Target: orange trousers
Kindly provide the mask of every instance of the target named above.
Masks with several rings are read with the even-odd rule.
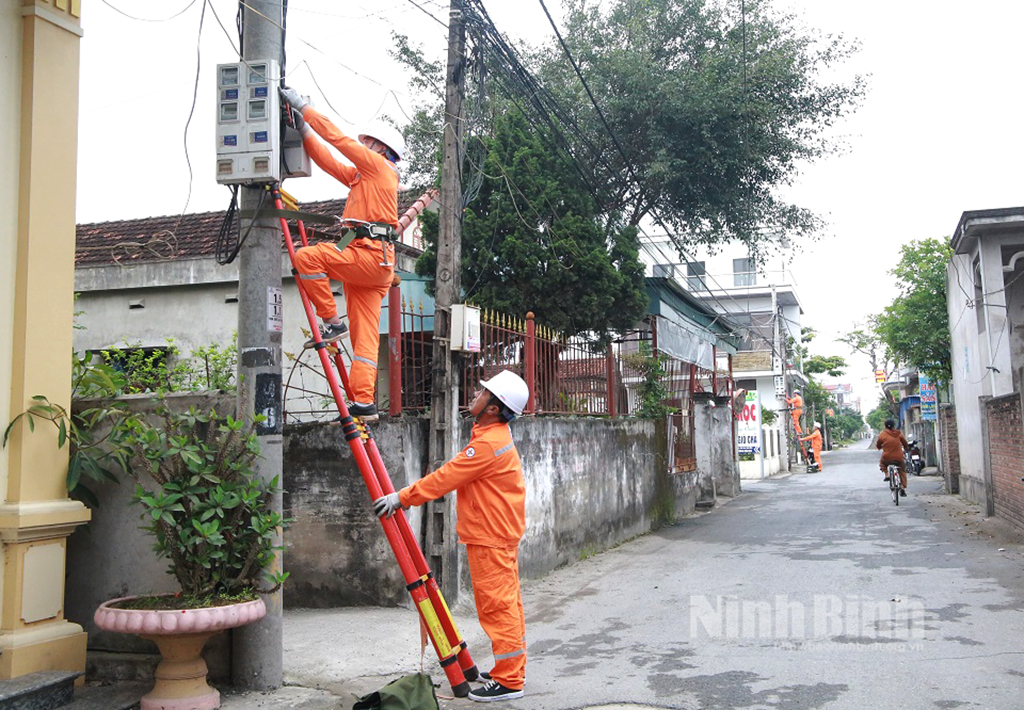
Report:
[[[821,455],[821,447],[812,447],[813,455],[819,471],[823,470]]]
[[[518,690],[523,688],[526,662],[525,619],[521,597],[518,567],[518,548],[506,549],[467,544],[466,549],[478,616],[481,626],[491,641],[495,666],[490,672],[491,677],[505,687]]]
[[[387,262],[392,266],[381,266],[384,256],[380,241],[357,239],[339,252],[334,243],[321,243],[299,249],[296,253],[295,263],[304,287],[321,319],[328,319],[337,315],[337,307],[330,286],[330,279],[343,282],[353,359],[350,369],[350,384],[355,402],[362,404],[373,404],[377,374],[381,305],[394,276],[394,246],[389,244]]]
[[[800,419],[802,415],[803,411],[802,409],[796,409],[791,412],[792,419],[796,433],[798,434],[802,434],[802,431],[800,423]]]

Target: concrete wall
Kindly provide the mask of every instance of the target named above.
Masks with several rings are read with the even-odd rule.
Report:
[[[372,513],[369,494],[339,425],[305,424],[286,428],[284,450],[285,516],[291,520],[285,534],[284,566],[291,576],[284,588],[284,600],[287,607],[320,608],[362,605],[398,605],[408,600],[402,576],[380,525]],[[395,488],[399,489],[420,477],[427,466],[426,445],[427,421],[419,419],[385,419],[373,429],[376,442]],[[421,530],[421,508],[413,508],[408,513],[413,531]]]
[[[1022,403],[1019,393],[1009,395],[989,400],[986,404],[986,414],[988,422],[992,496],[995,515],[1006,520],[1024,530],[1024,450],[1024,423],[1021,411]]]
[[[515,420],[511,428],[523,461],[527,490],[527,530],[519,553],[522,577],[534,578],[693,512],[702,488],[735,491],[733,462],[723,463],[720,440],[717,465],[726,472],[718,475],[709,463],[700,473],[667,474],[667,429],[663,423],[637,419],[539,418]],[[407,594],[384,535],[370,512],[367,493],[337,426],[313,424],[286,428],[285,454],[286,512],[293,520],[286,534],[285,568],[292,576],[285,588],[285,604],[290,607],[325,607],[365,604],[406,604]],[[373,429],[396,489],[418,478],[426,466],[426,421],[416,419],[384,420]],[[413,531],[421,530],[421,507],[410,510]],[[470,423],[465,421],[460,441],[468,441]],[[460,575],[462,589],[468,588],[464,566]],[[730,441],[729,434],[715,438]]]
[[[975,310],[968,307],[968,301],[974,297],[974,286],[971,280],[973,255],[953,255],[947,271],[947,302],[951,326],[951,349],[953,378],[952,389],[955,406],[957,442],[960,471],[958,479],[960,492],[971,501],[980,504],[985,502],[983,461],[984,455],[979,398],[992,393],[990,379],[986,374],[987,339],[980,336]]]
[[[523,459],[527,490],[527,530],[519,553],[522,577],[532,579],[693,513],[699,500],[739,493],[738,470],[731,456],[730,409],[722,404],[697,408],[698,471],[674,475],[668,473],[666,422],[625,418],[526,418],[512,422],[513,435]],[[284,589],[285,605],[291,608],[410,604],[404,583],[380,525],[372,514],[370,497],[337,424],[305,424],[286,427],[284,451],[285,514],[291,521],[285,533],[284,568],[291,576]],[[92,613],[102,601],[124,595],[173,591],[177,586],[166,565],[152,554],[150,538],[139,530],[138,510],[131,504],[131,484],[96,486],[101,503],[90,525],[70,538],[67,575],[68,617],[88,629],[92,676],[124,677],[126,666],[111,664],[103,652],[151,654],[154,646],[129,634],[108,634],[93,628]],[[425,471],[428,421],[414,418],[384,419],[372,431],[396,489],[418,478]],[[216,678],[228,675],[230,640],[212,646],[205,655]],[[463,553],[459,573],[462,598],[471,599]],[[422,527],[422,507],[409,510],[411,527],[418,533]],[[172,395],[178,406],[187,408],[199,395]],[[133,397],[133,407],[145,407],[148,397]],[[462,441],[468,441],[471,422],[463,422]],[[223,398],[218,408],[227,410],[233,399]]]
[[[728,398],[706,399],[702,398],[695,401],[695,445],[697,456],[698,485],[701,490],[702,500],[713,500],[720,496],[734,497],[740,493],[740,475],[738,466],[734,456],[734,443],[731,426],[732,412],[728,405]]]
[[[166,347],[170,338],[184,358],[199,348],[215,344],[222,348],[230,345],[233,332],[237,330],[237,263],[220,267],[208,258],[133,265],[83,268],[76,270],[77,324],[82,327],[74,332],[74,347],[77,351],[96,350],[117,346]],[[285,354],[283,372],[288,420],[295,421],[294,412],[321,410],[323,398],[330,395],[315,352],[301,349],[310,330],[285,256],[282,262],[283,330],[282,349]],[[386,338],[382,338],[378,359],[378,403],[383,408],[387,400],[388,363]],[[413,282],[402,287],[409,297],[419,292],[419,284]],[[344,297],[336,283],[339,312],[344,313]],[[328,419],[326,415],[300,415],[299,420]],[[385,299],[382,315],[383,330],[387,329],[387,303]]]

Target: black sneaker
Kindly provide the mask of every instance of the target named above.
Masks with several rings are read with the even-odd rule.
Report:
[[[523,697],[524,692],[521,688],[517,690],[505,687],[496,681],[490,680],[484,686],[470,692],[468,696],[470,700],[481,702],[489,702],[512,699]]]
[[[491,680],[491,676],[489,672],[485,671],[481,671],[479,674],[479,678],[483,680],[484,681],[489,681]]]
[[[347,325],[343,322],[339,324],[324,324],[321,328],[321,341],[326,344],[334,343],[341,339],[348,330]],[[304,349],[310,349],[315,347],[316,343],[315,339],[311,338],[304,343]]]
[[[364,421],[376,421],[379,417],[378,410],[374,404],[365,404],[353,403],[348,406],[350,416],[357,417]]]
[[[900,488],[899,496],[906,497],[907,494],[905,489],[904,488]]]

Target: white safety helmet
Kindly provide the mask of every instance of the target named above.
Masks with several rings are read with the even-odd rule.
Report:
[[[397,157],[400,160],[404,157],[406,145],[405,140],[401,133],[391,125],[378,121],[367,127],[358,137],[361,140],[365,138],[373,138],[387,145]]]
[[[819,429],[822,427],[821,423],[819,422],[814,422],[814,428]]]
[[[516,415],[521,415],[527,403],[529,396],[528,386],[524,380],[512,371],[504,370],[488,380],[481,381],[480,385],[489,391],[496,397]]]

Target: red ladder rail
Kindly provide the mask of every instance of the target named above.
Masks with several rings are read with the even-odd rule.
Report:
[[[479,674],[464,642],[459,637],[449,610],[428,568],[403,511],[399,510],[394,516],[380,518],[383,529],[401,570],[410,594],[455,696],[464,698],[470,690],[467,678],[474,681]],[[295,268],[295,246],[287,220],[282,215],[279,220],[303,307],[310,325],[316,349],[341,418],[342,429],[372,500],[395,490],[365,423],[357,423],[350,414],[338,380],[339,373],[347,391],[349,387],[347,373],[339,351],[334,356],[336,371],[332,365],[327,346],[322,342],[313,307]],[[272,195],[279,214],[284,208],[279,187],[273,186]],[[309,244],[304,226],[300,221],[299,230],[303,245]]]
[[[479,672],[471,656],[466,643],[461,636],[445,600],[403,511],[399,511],[395,516],[404,542],[421,580],[426,584],[428,592],[450,647],[458,650],[458,661],[466,679],[472,681],[479,677]],[[371,430],[365,426],[364,444],[384,495],[395,491]],[[340,374],[345,392],[352,400],[352,395],[345,366],[339,350],[335,350],[333,357],[337,372]],[[297,225],[303,246],[308,246],[308,238],[303,222],[298,220]]]

